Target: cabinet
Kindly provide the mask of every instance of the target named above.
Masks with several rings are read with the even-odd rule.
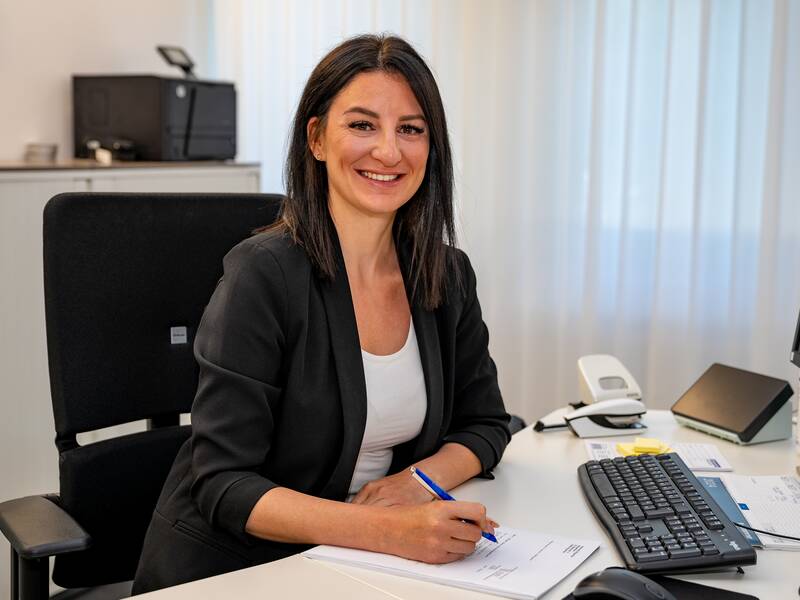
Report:
[[[50,396],[45,333],[42,257],[42,211],[48,200],[58,193],[74,191],[131,192],[258,192],[260,167],[255,164],[202,163],[126,164],[90,168],[89,163],[78,162],[51,168],[32,168],[21,165],[0,165],[0,408],[0,501],[15,497],[58,490],[57,454],[53,441],[55,437]],[[7,589],[8,544],[0,539],[0,590]]]

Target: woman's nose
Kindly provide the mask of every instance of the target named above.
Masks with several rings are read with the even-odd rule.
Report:
[[[386,166],[395,166],[401,159],[401,153],[393,131],[380,136],[378,141],[372,152],[372,156]]]

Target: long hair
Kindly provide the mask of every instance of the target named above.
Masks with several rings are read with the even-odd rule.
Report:
[[[294,240],[303,246],[318,274],[329,281],[336,276],[336,232],[328,207],[328,178],[325,164],[315,159],[309,147],[307,124],[313,116],[319,119],[318,132],[324,129],[328,112],[336,95],[359,73],[379,71],[400,75],[406,80],[422,109],[429,132],[429,153],[423,180],[415,195],[398,210],[392,227],[396,248],[403,246],[408,250],[407,276],[412,298],[431,311],[444,301],[446,276],[455,255],[448,246],[456,246],[453,210],[453,176],[452,159],[443,104],[433,75],[424,61],[408,42],[398,37],[383,35],[361,35],[347,40],[329,52],[313,70],[301,96],[292,127],[285,172],[287,195],[276,227],[287,230]],[[461,269],[452,268],[453,273],[457,278]]]

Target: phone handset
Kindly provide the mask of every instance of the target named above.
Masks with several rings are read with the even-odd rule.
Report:
[[[610,355],[596,354],[581,357],[578,361],[580,388],[580,401],[553,412],[539,420],[534,426],[534,431],[568,428],[580,438],[638,434],[647,429],[641,418],[647,411],[641,400],[642,396],[640,387],[631,374],[617,358]]]

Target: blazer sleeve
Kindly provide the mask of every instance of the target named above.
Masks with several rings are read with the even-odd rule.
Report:
[[[483,319],[477,295],[475,274],[466,255],[459,251],[457,256],[462,265],[464,296],[464,303],[456,327],[455,352],[455,379],[453,416],[450,427],[443,441],[460,443],[470,449],[480,460],[482,467],[481,477],[493,478],[490,472],[500,460],[511,437],[508,425],[510,418],[505,409],[497,379],[497,369],[488,351],[489,333]]]
[[[208,522],[242,539],[247,539],[244,529],[253,507],[262,495],[278,485],[257,473],[269,451],[275,423],[273,418],[281,393],[280,378],[288,309],[287,288],[281,268],[270,250],[247,239],[228,253],[224,260],[224,273],[205,311],[196,335],[194,350],[199,367],[199,383],[192,410],[191,466],[192,472],[191,496],[200,512]]]

